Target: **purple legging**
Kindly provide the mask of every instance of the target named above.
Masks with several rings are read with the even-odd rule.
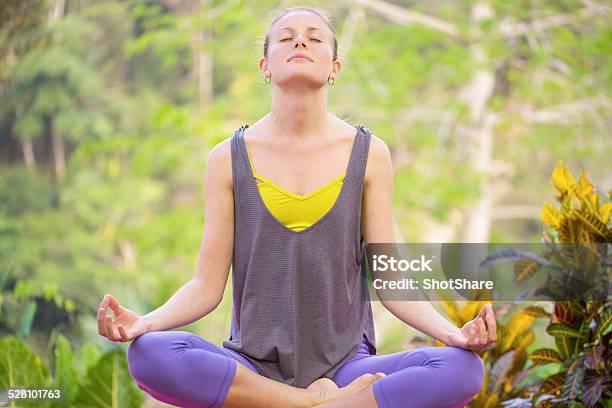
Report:
[[[482,387],[484,376],[484,366],[479,356],[472,352],[458,347],[424,347],[383,355],[370,355],[364,336],[360,350],[347,362],[338,369],[333,379],[339,387],[343,387],[362,374],[382,372],[387,375],[373,383],[373,392],[379,408],[459,408],[470,402]],[[128,361],[129,371],[139,387],[158,400],[186,408],[217,408],[222,406],[235,375],[237,364],[241,363],[256,373],[263,374],[241,354],[229,349],[219,347],[194,334],[184,331],[157,331],[144,334],[133,340],[128,349]]]

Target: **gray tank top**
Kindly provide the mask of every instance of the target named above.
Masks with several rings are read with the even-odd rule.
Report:
[[[252,363],[263,376],[303,389],[320,377],[332,378],[338,368],[346,362],[359,350],[364,334],[371,354],[376,354],[374,327],[366,277],[365,246],[362,234],[361,214],[364,177],[371,135],[370,130],[358,124],[344,182],[336,201],[328,212],[308,228],[298,231],[291,230],[274,217],[265,204],[259,192],[246,152],[243,134],[248,124],[237,129],[231,140],[235,220],[234,243],[232,262],[232,317],[230,338],[222,342],[224,347],[240,353]]]

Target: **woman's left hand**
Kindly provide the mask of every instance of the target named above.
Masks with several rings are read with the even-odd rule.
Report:
[[[491,304],[490,303],[483,306],[476,318],[468,322],[460,329],[456,332],[450,335],[448,346],[455,346],[474,351],[478,353],[494,347],[497,339],[496,330],[496,324],[495,315]]]

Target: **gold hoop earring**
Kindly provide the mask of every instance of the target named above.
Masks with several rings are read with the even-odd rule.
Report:
[[[264,83],[269,84],[271,83],[271,75],[272,77],[271,73],[269,76],[265,76],[264,79]],[[269,78],[269,82],[268,80]]]
[[[332,77],[332,79],[331,77],[332,81],[330,84],[330,78],[329,76],[327,81],[330,86],[333,86],[335,82],[335,78]]]

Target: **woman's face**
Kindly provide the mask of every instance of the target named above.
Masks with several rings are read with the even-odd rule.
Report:
[[[340,69],[339,61],[333,62],[333,34],[320,17],[312,13],[304,11],[298,11],[287,14],[276,22],[270,30],[268,44],[268,59],[262,58],[260,62],[260,67],[264,75],[272,75],[272,81],[278,85],[308,84],[314,87],[321,87],[325,85],[329,76],[335,77]],[[292,58],[297,54],[303,54],[307,58]]]

